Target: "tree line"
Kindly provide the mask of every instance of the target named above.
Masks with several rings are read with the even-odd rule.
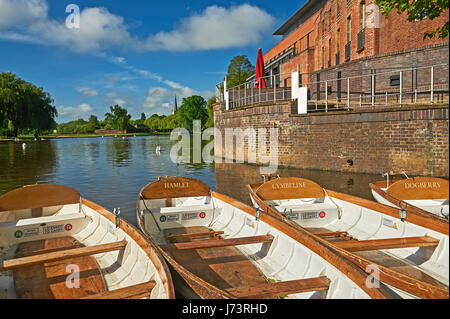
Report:
[[[215,102],[215,97],[210,98],[207,102],[202,96],[194,95],[182,99],[181,105],[174,115],[163,115],[153,114],[148,118],[142,112],[140,118],[133,120],[127,109],[119,105],[109,106],[109,112],[104,113],[104,119],[100,120],[97,116],[92,115],[87,119],[78,119],[64,123],[57,124],[55,120],[58,114],[54,102],[49,93],[31,83],[25,81],[9,72],[0,74],[0,136],[36,135],[51,134],[55,129],[58,134],[91,134],[98,129],[111,129],[126,130],[130,124],[135,126],[144,125],[148,127],[151,132],[167,132],[177,128],[182,127],[192,131],[193,120],[200,120],[203,129],[214,125],[212,107]]]

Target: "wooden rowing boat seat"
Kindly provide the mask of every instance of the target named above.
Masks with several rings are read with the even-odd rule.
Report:
[[[76,299],[99,294],[106,294],[107,290],[101,271],[92,255],[117,250],[124,249],[128,242],[122,241],[86,247],[71,237],[60,237],[23,243],[19,244],[14,259],[6,260],[0,264],[0,271],[12,270],[14,279],[16,295],[18,299]]]

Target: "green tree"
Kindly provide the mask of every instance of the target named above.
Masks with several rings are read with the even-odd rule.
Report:
[[[213,106],[216,102],[216,97],[214,96],[209,99],[208,98],[207,109],[208,118],[205,127],[206,125],[206,128],[214,127],[214,121]]]
[[[126,130],[128,126],[128,124],[131,118],[131,117],[130,113],[129,115],[127,109],[123,108],[118,105],[113,106],[110,106],[110,112],[106,113],[105,114],[105,121],[108,122],[114,126],[114,128],[121,130]]]
[[[56,124],[54,120],[57,115],[57,110],[52,104],[54,102],[49,93],[31,83],[25,81],[9,72],[7,73],[0,73],[0,126],[4,127],[8,125],[14,136],[18,137],[18,130],[31,129],[38,133],[42,131],[54,128]]]
[[[142,111],[140,120],[143,122],[145,122],[146,118],[145,112],[144,114]]]
[[[250,62],[246,55],[242,55],[238,56],[235,56],[231,61],[228,67],[227,82],[227,87],[230,88],[246,82],[246,79],[252,75],[255,71],[255,67]]]
[[[194,95],[187,98],[183,98],[182,103],[176,114],[177,115],[179,124],[188,130],[192,131],[193,127],[193,120],[200,120],[202,129],[204,128],[207,120],[208,116],[206,109],[206,102],[202,96]]]
[[[376,4],[380,7],[380,11],[387,16],[394,9],[400,14],[407,11],[408,21],[412,22],[417,20],[421,20],[425,18],[432,20],[440,16],[443,11],[449,8],[449,0],[413,0],[415,1],[407,0],[376,0]],[[447,20],[443,25],[433,30],[425,32],[424,39],[427,37],[432,38],[438,33],[439,38],[445,38],[449,36],[449,21]]]

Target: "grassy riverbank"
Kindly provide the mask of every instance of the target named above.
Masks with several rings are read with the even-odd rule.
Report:
[[[57,135],[59,134],[43,135],[38,138],[48,139],[71,138],[79,138],[102,137],[123,137],[146,136],[169,136],[171,132],[156,132],[152,133],[137,133],[115,134],[106,134],[102,135],[96,134],[71,134]],[[34,135],[18,135],[19,140],[34,140]],[[14,141],[15,139],[10,137],[0,136],[0,141]]]

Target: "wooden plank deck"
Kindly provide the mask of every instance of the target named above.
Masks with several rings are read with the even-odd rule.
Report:
[[[155,281],[150,281],[148,282],[142,283],[122,288],[97,294],[81,298],[84,299],[132,299],[149,298],[151,294],[152,289],[155,287],[156,283]]]
[[[92,295],[106,292],[106,286],[95,259],[91,256],[80,256],[56,261],[41,263],[19,268],[13,270],[13,275],[15,283],[15,288],[17,297],[23,299],[76,299],[85,297]],[[72,250],[84,246],[71,237],[56,238],[25,243],[20,244],[16,253],[15,257],[19,258],[31,256],[44,253],[47,251],[52,252],[64,249],[68,249]],[[67,272],[67,265],[77,265],[79,268],[79,288],[68,288],[66,285],[66,278],[73,272]]]
[[[227,246],[225,247],[220,247],[185,250],[172,250],[168,252],[178,263],[198,277],[221,289],[225,289],[247,286],[255,286],[263,284],[267,284],[267,281],[256,266],[249,260],[234,246]],[[165,236],[193,233],[204,233],[212,231],[206,227],[200,226],[171,229],[165,231]],[[185,236],[177,237],[177,242],[182,243],[199,241],[204,241],[204,238],[200,238]],[[212,241],[221,240],[220,236],[215,236],[208,239]]]
[[[221,239],[211,240],[212,239],[204,240],[200,240],[192,242],[176,243],[164,245],[159,246],[164,250],[187,250],[196,249],[215,248],[231,246],[243,245],[261,243],[269,243],[273,241],[274,237],[271,235],[263,235],[259,236],[255,236],[236,238],[225,239]]]
[[[96,254],[101,253],[117,250],[125,248],[127,241],[119,241],[110,243],[93,246],[76,248],[70,248],[66,250],[60,250],[49,252],[44,252],[40,254],[34,254],[30,256],[20,257],[4,261],[2,266],[0,266],[0,271],[9,270],[18,268],[31,266],[37,264],[60,261],[65,260],[72,258],[88,256]]]
[[[364,249],[365,246],[357,243],[363,243],[367,241],[363,241],[335,239],[330,241],[328,237],[323,239],[328,240],[334,244],[346,249],[354,245],[354,252],[358,255],[382,266],[386,267],[420,281],[439,287],[448,289],[449,288],[431,276],[427,274],[415,266],[410,264],[395,257],[378,250],[382,248],[377,248],[373,250],[376,246],[372,245],[369,249]],[[317,235],[324,233],[330,233],[331,231],[326,228],[308,228],[307,230]],[[436,246],[436,239],[429,237],[424,239],[427,243],[423,244],[431,249]],[[424,241],[415,239],[416,244]],[[412,246],[418,246],[414,244],[410,243]],[[397,240],[397,247],[399,243]],[[378,242],[379,245],[382,242]],[[358,246],[361,249],[357,249]]]
[[[375,250],[392,249],[400,248],[417,247],[433,247],[439,245],[439,240],[429,236],[421,236],[417,237],[391,238],[370,240],[352,241],[333,243],[337,246],[341,248],[352,252],[361,251]]]
[[[271,297],[272,298],[277,296],[316,291],[328,290],[331,282],[325,275],[320,277],[310,278],[273,283],[269,283],[255,286],[241,287],[227,289],[227,291],[238,298],[245,299],[251,299],[267,297]]]

